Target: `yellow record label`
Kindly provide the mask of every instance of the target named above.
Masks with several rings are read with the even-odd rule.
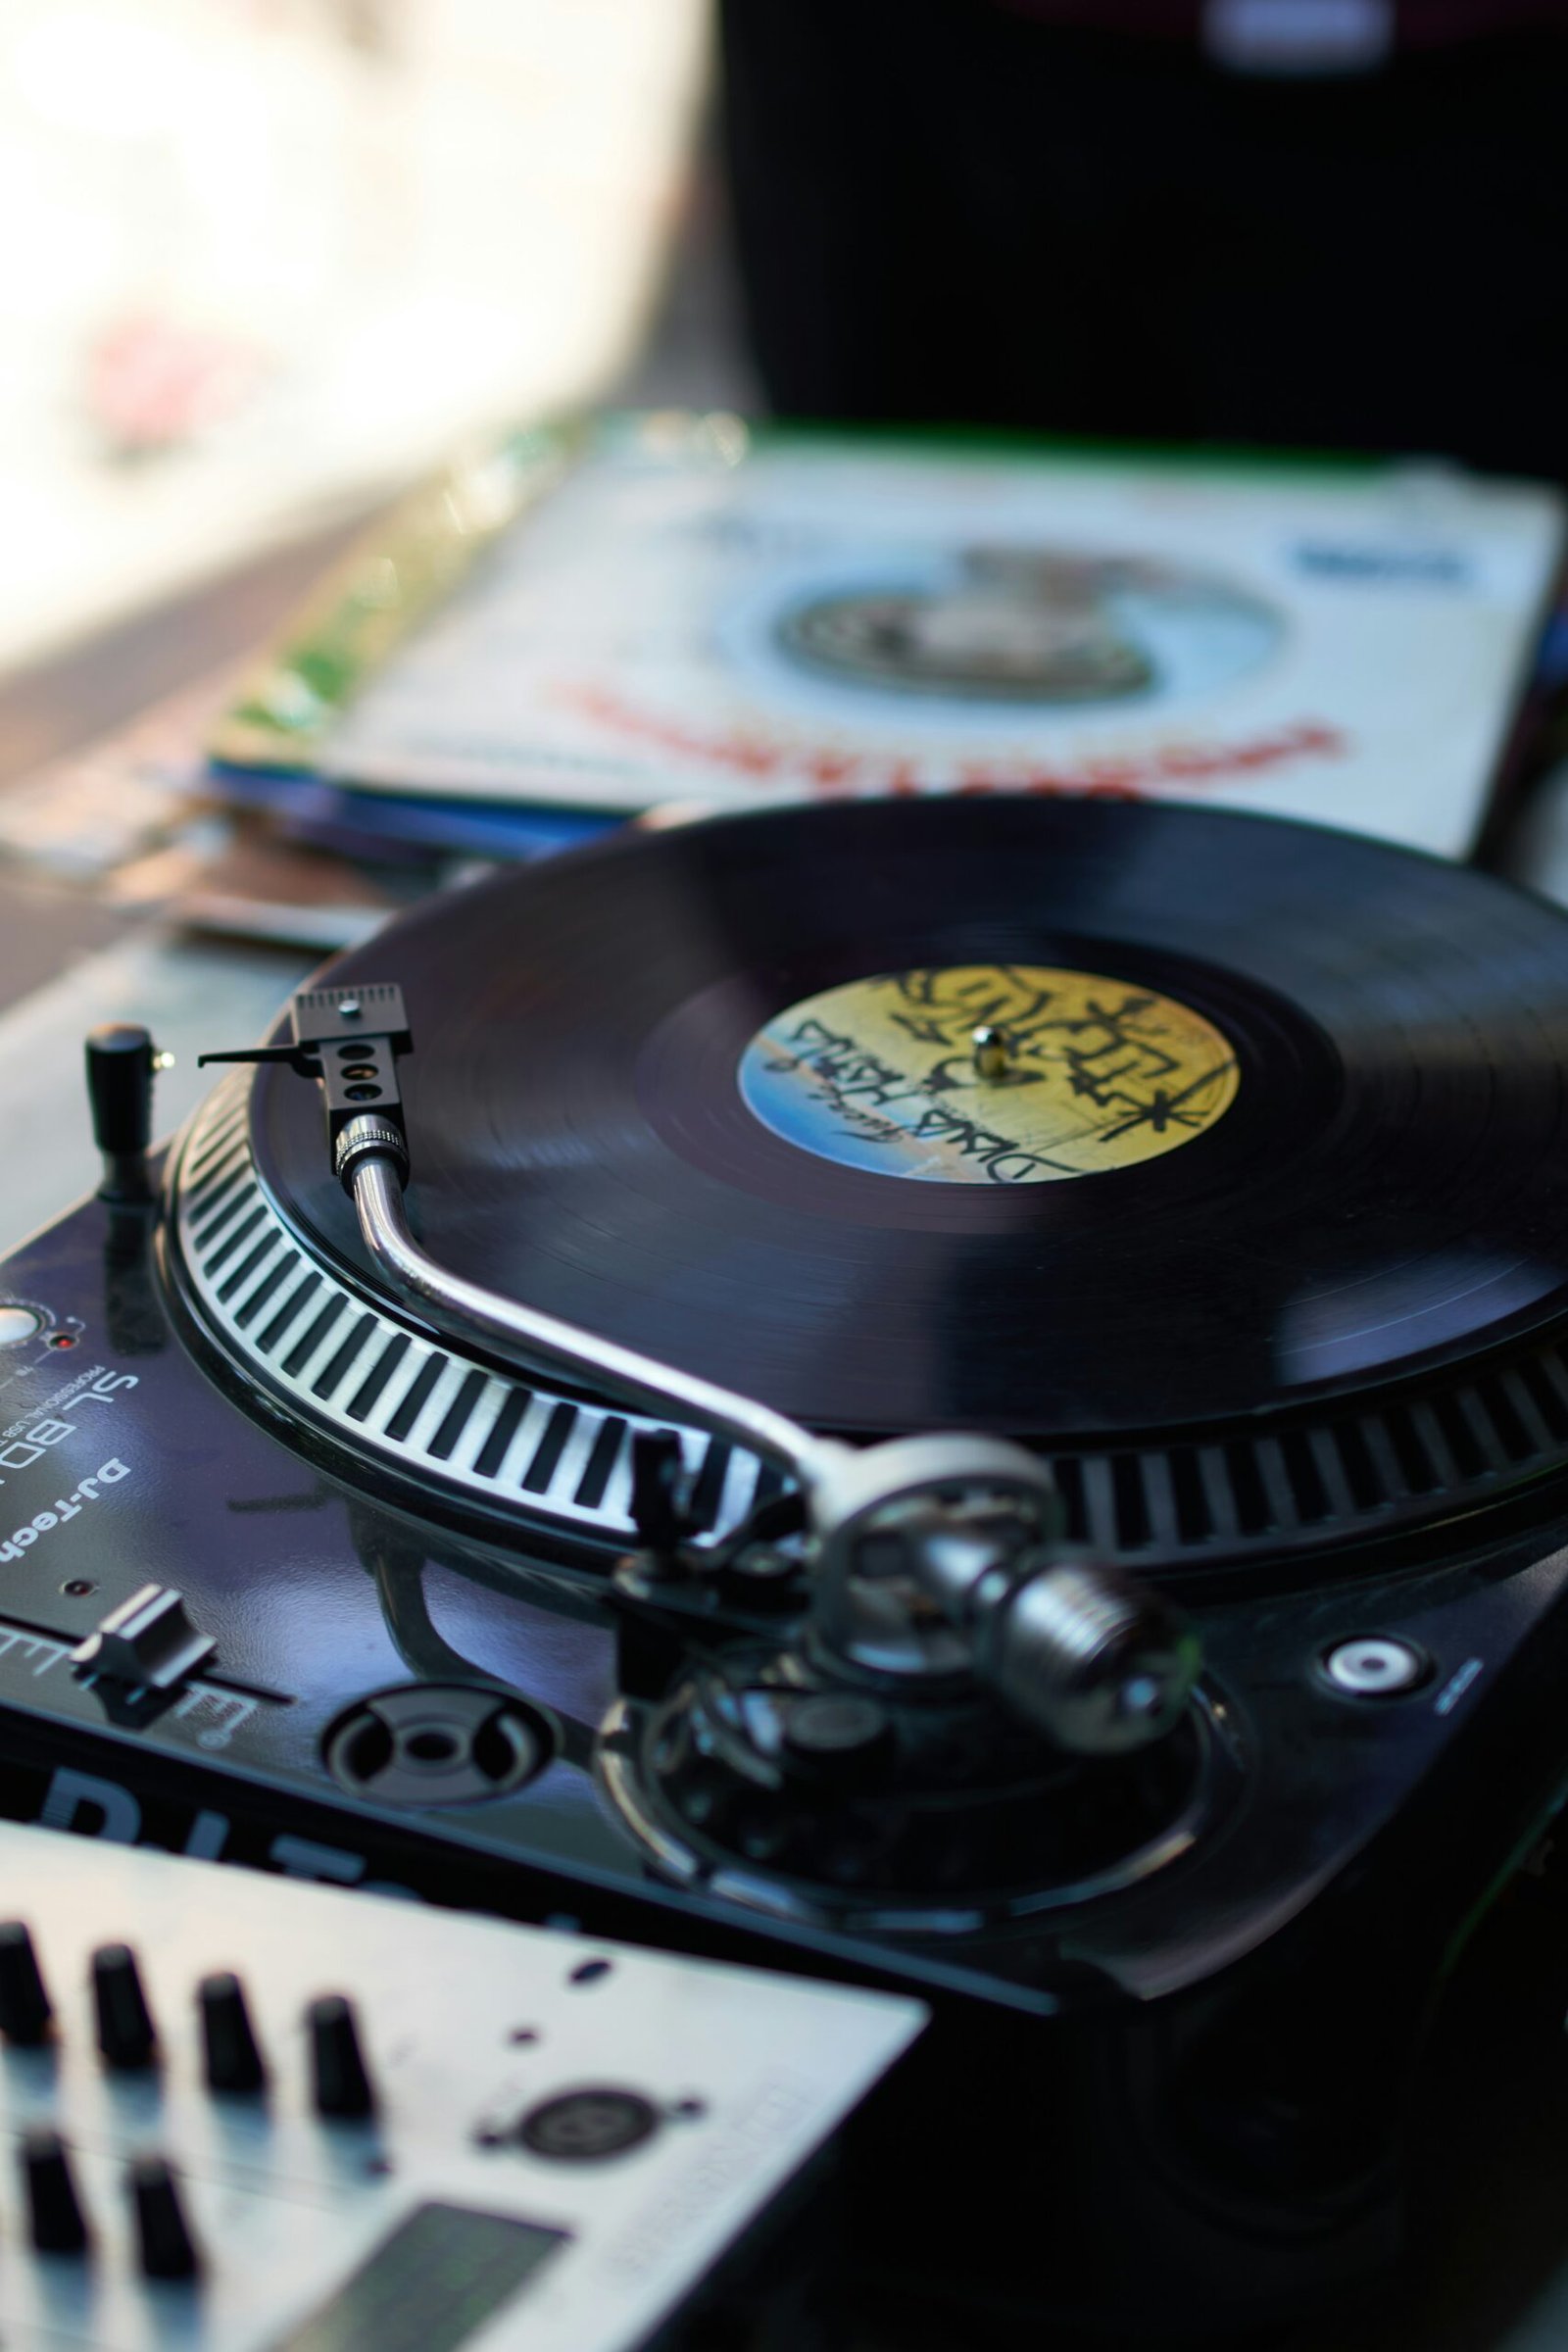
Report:
[[[757,1117],[791,1144],[846,1166],[908,1179],[964,1184],[1015,1184],[1065,1180],[1131,1166],[1179,1149],[1216,1124],[1236,1098],[1240,1076],[1229,1042],[1204,1016],[1169,996],[1098,974],[1034,965],[969,965],[884,974],[840,986],[797,1003],[770,1020],[746,1049],[739,1071],[742,1095]]]

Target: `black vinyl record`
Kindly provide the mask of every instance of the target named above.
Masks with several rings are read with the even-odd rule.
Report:
[[[773,812],[612,839],[424,906],[335,966],[333,978],[403,985],[416,1046],[402,1065],[412,1155],[410,1214],[427,1249],[455,1272],[828,1429],[861,1433],[961,1425],[1066,1438],[1226,1422],[1401,1378],[1482,1348],[1560,1311],[1568,1263],[1563,1075],[1568,1064],[1568,918],[1506,885],[1374,842],[1267,818],[1112,803],[954,799]],[[318,1089],[264,1068],[253,1102],[262,1172],[310,1245],[373,1280],[325,1151]]]

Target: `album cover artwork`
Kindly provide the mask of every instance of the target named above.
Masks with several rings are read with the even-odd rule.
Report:
[[[522,439],[466,483],[470,511],[498,492],[508,528],[446,527],[427,500],[416,531],[384,534],[251,685],[219,749],[238,763],[298,769],[381,793],[628,812],[678,800],[733,809],[819,799],[1006,792],[1214,803],[1348,826],[1459,857],[1474,847],[1518,722],[1561,561],[1563,511],[1553,491],[1435,468],[1103,453],[963,439],[925,443],[748,428],[737,419],[652,416]]]

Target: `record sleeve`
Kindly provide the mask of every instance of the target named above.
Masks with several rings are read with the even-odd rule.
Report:
[[[336,784],[456,810],[534,805],[623,813],[673,800],[731,809],[801,801],[1008,792],[1206,803],[1340,824],[1455,857],[1475,847],[1520,716],[1561,561],[1563,509],[1553,490],[1427,467],[1073,449],[980,438],[914,441],[749,427],[735,416],[620,418],[517,436],[409,508],[318,600],[246,693],[217,741],[220,762],[253,772],[309,769]]]

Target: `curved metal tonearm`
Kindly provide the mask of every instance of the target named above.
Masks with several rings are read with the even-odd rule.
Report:
[[[808,1499],[828,1473],[831,1459],[851,1451],[760,1403],[479,1287],[442,1267],[420,1245],[409,1227],[399,1170],[389,1152],[364,1148],[363,1134],[346,1180],[366,1246],[396,1287],[454,1316],[534,1366],[546,1366],[640,1410],[675,1418],[717,1433],[769,1461],[798,1483]]]
[[[632,1408],[718,1434],[773,1464],[801,1489],[808,1522],[815,1639],[858,1672],[905,1680],[933,1671],[934,1649],[898,1592],[910,1590],[958,1636],[980,1680],[1061,1747],[1083,1754],[1118,1753],[1164,1736],[1182,1716],[1200,1666],[1197,1643],[1184,1621],[1159,1594],[1100,1565],[1067,1556],[1053,1481],[1036,1454],[984,1433],[905,1438],[862,1448],[820,1436],[770,1407],[485,1289],[442,1266],[413,1234],[404,1203],[410,1161],[396,1063],[412,1043],[399,988],[380,984],[309,989],[293,1001],[294,1044],[204,1058],[280,1060],[322,1086],[334,1169],[354,1203],[366,1249],[397,1289],[456,1319],[527,1367],[546,1366]]]
[[[893,1537],[907,1574],[968,1639],[978,1675],[1012,1708],[1071,1752],[1120,1753],[1162,1737],[1180,1717],[1199,1670],[1199,1648],[1183,1621],[1155,1594],[1102,1567],[1060,1556],[1054,1487],[1042,1463],[1023,1448],[982,1434],[904,1439],[861,1450],[817,1435],[762,1404],[485,1290],[443,1268],[412,1234],[404,1206],[402,1138],[379,1120],[350,1121],[339,1137],[336,1159],[372,1258],[396,1285],[535,1365],[544,1364],[631,1405],[716,1432],[772,1462],[801,1485],[813,1537],[821,1630],[839,1652],[871,1671],[888,1668],[881,1617],[856,1605],[862,1560]],[[906,1678],[907,1657],[891,1670]]]

